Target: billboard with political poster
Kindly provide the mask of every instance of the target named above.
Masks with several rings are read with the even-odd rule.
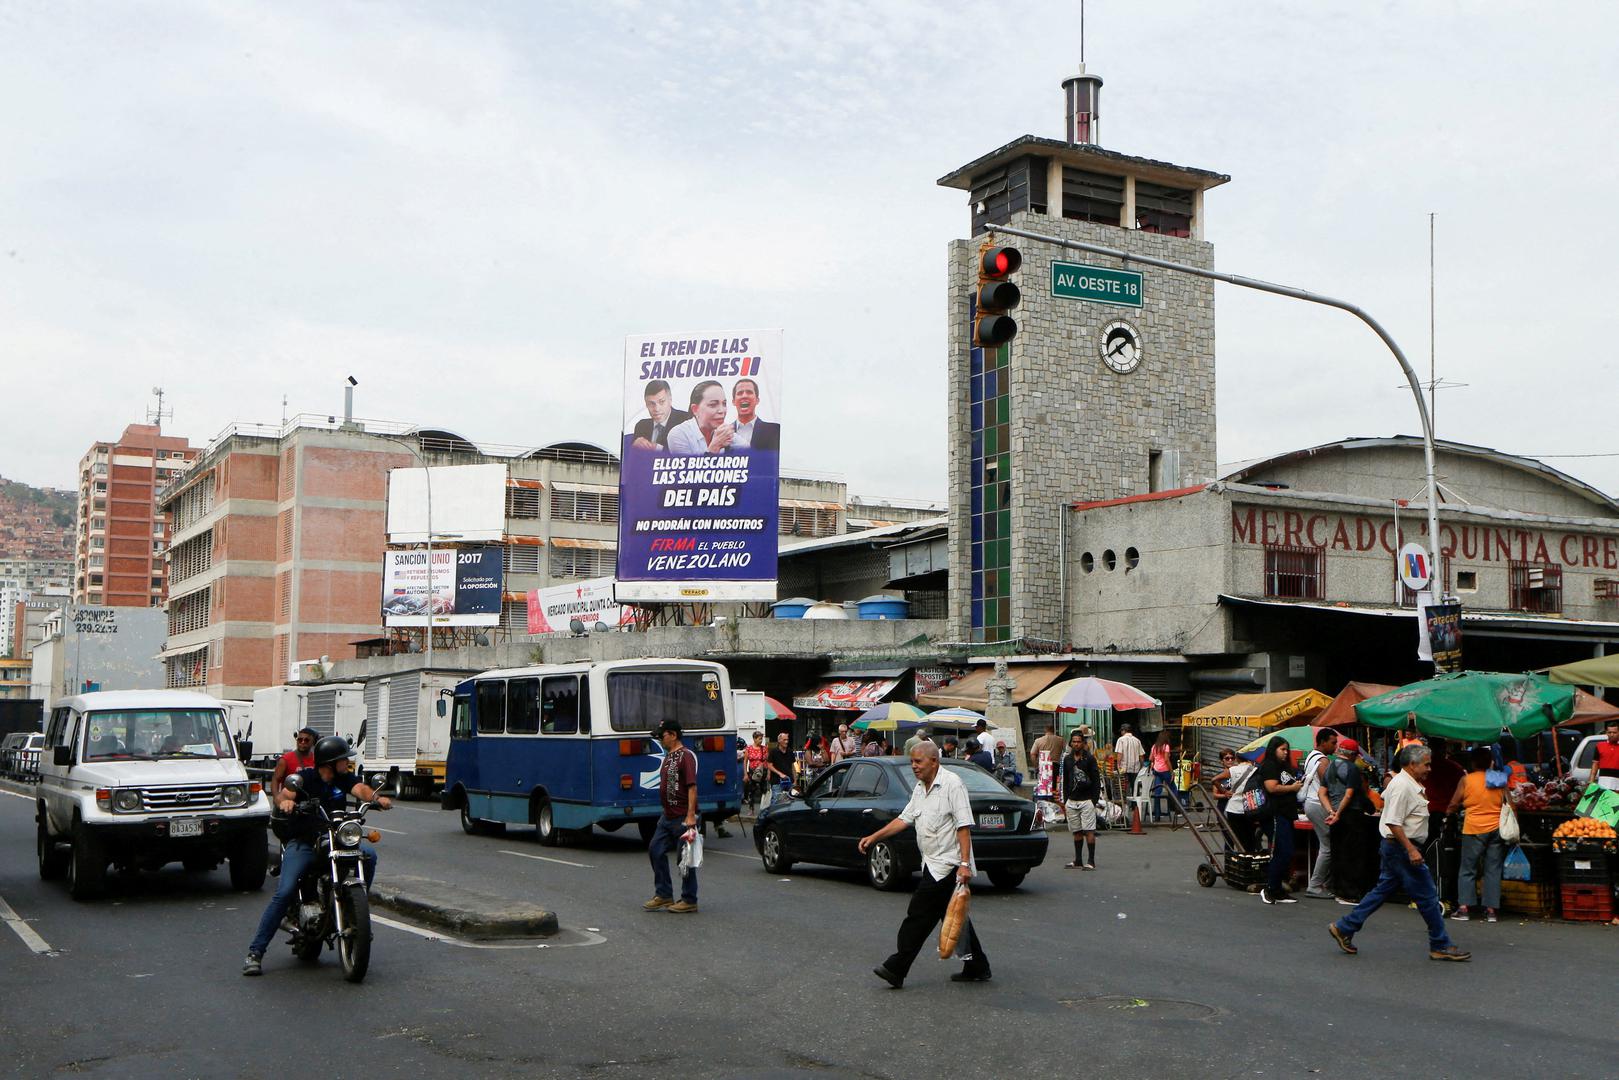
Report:
[[[603,623],[610,627],[616,627],[630,621],[631,609],[619,606],[615,598],[615,583],[613,578],[599,578],[531,590],[527,593],[527,628],[530,635],[570,631],[572,620],[577,619],[587,628]]]
[[[384,556],[382,612],[386,627],[427,626],[430,618],[433,626],[494,626],[500,623],[503,595],[502,549],[497,544],[434,549],[431,553],[431,576],[429,572],[429,553],[426,549],[386,550]]]
[[[779,461],[781,440],[782,330],[774,329],[635,336],[626,339],[616,596],[619,601],[693,603],[776,599]]]

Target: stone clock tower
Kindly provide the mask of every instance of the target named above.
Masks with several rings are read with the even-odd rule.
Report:
[[[1105,150],[1096,144],[1100,78],[1083,72],[1066,80],[1067,138],[1062,140],[1025,135],[948,174],[937,183],[968,192],[972,238],[952,242],[949,249],[948,316],[950,523],[950,622],[955,640],[987,643],[1034,637],[1066,648],[1081,630],[1063,627],[1064,517],[1070,503],[1141,495],[1206,482],[1216,474],[1214,297],[1212,281],[1092,256],[1021,238],[992,236],[998,224],[1212,268],[1212,246],[1204,240],[1204,191],[1230,180],[1226,175]],[[972,343],[980,251],[994,243],[1020,249],[1018,333],[1007,345],[981,349]]]

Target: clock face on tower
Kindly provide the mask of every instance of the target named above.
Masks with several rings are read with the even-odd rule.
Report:
[[[1137,330],[1126,321],[1116,321],[1104,326],[1100,336],[1100,350],[1103,361],[1110,369],[1121,374],[1131,373],[1139,366],[1142,354],[1140,336]]]

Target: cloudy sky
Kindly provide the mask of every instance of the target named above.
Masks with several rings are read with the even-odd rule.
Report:
[[[358,415],[444,426],[491,444],[613,440],[624,336],[665,331],[780,326],[788,333],[785,469],[841,473],[855,494],[938,499],[945,493],[944,251],[969,225],[963,193],[934,186],[937,177],[1020,134],[1062,135],[1060,82],[1079,59],[1076,3],[823,2],[234,3],[3,1],[0,12],[0,364],[8,391],[0,475],[66,486],[85,447],[143,418],[151,386],[167,388],[175,432],[204,443],[229,423],[340,409],[343,376],[359,378]],[[1440,436],[1548,458],[1549,463],[1619,493],[1619,439],[1615,438],[1619,144],[1609,129],[1619,90],[1619,8],[1599,3],[1092,3],[1087,16],[1089,69],[1104,76],[1103,146],[1231,174],[1206,203],[1220,268],[1353,299],[1378,315],[1426,374],[1428,351],[1428,214],[1437,213],[1437,357],[1440,376]],[[1415,411],[1387,352],[1367,329],[1338,312],[1218,286],[1219,452],[1225,462],[1342,437],[1416,431]]]

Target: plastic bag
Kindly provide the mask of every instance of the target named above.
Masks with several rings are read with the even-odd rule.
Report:
[[[1520,830],[1518,820],[1510,802],[1503,800],[1498,821],[1498,829],[1501,841],[1507,844],[1517,844],[1520,838]]]
[[[678,864],[680,873],[684,876],[701,867],[703,862],[703,839],[701,833],[688,831],[688,835],[692,838],[683,842],[680,851]]]
[[[1519,846],[1514,845],[1503,862],[1502,876],[1504,880],[1527,882],[1532,880],[1531,865],[1528,858]]]
[[[970,900],[970,888],[964,883],[958,883],[953,893],[942,922],[939,943],[939,959],[948,959],[955,953],[962,931],[967,923]]]

